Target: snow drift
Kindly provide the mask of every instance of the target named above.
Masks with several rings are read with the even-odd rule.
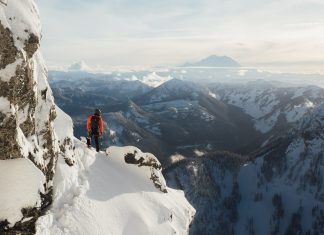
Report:
[[[1,191],[0,198],[0,220],[8,220],[8,223],[12,224],[20,220],[23,216],[21,209],[26,208],[32,206],[40,206],[40,196],[39,192],[43,192],[43,183],[45,182],[45,178],[41,171],[35,167],[35,166],[30,160],[23,158],[18,159],[0,160],[0,184],[1,188],[6,190]]]
[[[54,203],[48,214],[40,218],[37,225],[37,234],[99,234],[187,234],[189,225],[194,214],[194,210],[189,203],[185,200],[183,192],[167,188],[160,170],[155,171],[156,181],[161,187],[157,187],[152,176],[152,166],[142,166],[125,163],[125,156],[135,152],[138,159],[142,158],[146,160],[150,159],[159,164],[154,155],[143,153],[135,147],[111,147],[105,152],[97,153],[84,147],[84,144],[75,139],[78,159],[76,164],[72,167],[67,166],[61,157],[58,164],[54,182]],[[162,188],[168,191],[161,190]]]

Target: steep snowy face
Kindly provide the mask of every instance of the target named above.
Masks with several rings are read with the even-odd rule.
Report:
[[[116,235],[123,234],[127,235],[158,234],[188,234],[188,229],[195,211],[185,198],[183,192],[166,187],[166,184],[161,172],[161,166],[159,162],[152,154],[144,153],[134,147],[110,147],[104,152],[97,153],[89,148],[75,138],[76,153],[78,157],[75,166],[68,167],[60,156],[55,177],[54,196],[53,206],[47,214],[39,219],[37,223],[37,235],[84,235],[95,234]]]
[[[289,125],[298,121],[307,114],[313,111],[315,107],[321,104],[324,100],[324,90],[321,88],[313,86],[293,87],[275,87],[270,83],[259,81],[247,83],[246,85],[219,85],[213,86],[212,90],[218,95],[222,101],[228,104],[236,106],[240,108],[254,119],[255,129],[263,133],[267,133],[277,126]]]
[[[138,98],[140,100],[144,103],[149,103],[166,101],[183,98],[194,99],[198,97],[202,93],[207,93],[208,95],[209,90],[206,88],[198,85],[192,82],[184,81],[183,81],[179,79],[172,79],[162,84],[148,93],[143,96]]]
[[[233,234],[233,225],[238,219],[238,212],[237,204],[240,203],[241,198],[239,190],[240,190],[236,177],[245,159],[237,155],[226,153],[220,153],[218,154],[211,154],[191,159],[182,160],[169,168],[163,173],[166,177],[169,187],[182,189],[185,193],[186,197],[196,210],[196,214],[194,218],[190,233],[195,235],[204,234]]]
[[[147,75],[142,77],[140,80],[142,82],[147,85],[151,87],[157,87],[168,81],[172,79],[172,77],[170,75],[166,76],[161,76],[156,73],[157,72],[152,72]]]
[[[252,161],[222,153],[202,157],[198,159],[184,160],[166,171],[169,186],[183,189],[187,197],[197,211],[196,217],[193,224],[192,234],[322,234],[324,230],[324,189],[323,185],[324,161],[323,153],[324,143],[323,136],[324,124],[323,120],[324,108],[321,104],[310,114],[306,114],[294,128],[284,135],[276,138],[260,149]],[[217,221],[213,224],[207,221]],[[210,202],[206,207],[206,201]]]
[[[52,94],[47,81],[47,74],[42,57],[38,49],[41,36],[39,16],[37,8],[33,0],[17,0],[13,1],[0,1],[0,129],[0,165],[6,165],[13,170],[20,166],[23,170],[15,175],[0,172],[1,182],[15,182],[24,177],[24,184],[30,184],[34,196],[26,200],[18,200],[10,216],[4,214],[3,206],[10,203],[14,195],[1,194],[0,215],[0,230],[4,227],[12,227],[18,220],[17,226],[22,229],[26,224],[35,222],[35,214],[49,205],[51,201],[52,181],[58,156],[62,154],[69,164],[73,164],[73,157],[72,132],[57,134],[54,129],[54,121],[57,115],[57,110],[54,103]],[[1,191],[7,191],[11,186],[7,184],[1,184]],[[72,121],[68,117],[65,122],[72,127]],[[44,175],[35,182],[35,177],[27,176]],[[16,193],[23,197],[24,192],[18,190]],[[21,162],[13,159],[26,159]],[[26,220],[26,217],[33,217],[33,219]],[[30,168],[30,164],[37,166]]]
[[[279,234],[286,232],[288,234],[322,234],[324,231],[323,217],[324,213],[324,193],[323,180],[324,164],[323,149],[324,145],[323,136],[323,105],[320,105],[311,113],[305,115],[294,127],[289,133],[276,139],[264,147],[259,153],[253,164],[248,164],[242,167],[239,176],[239,185],[242,185],[242,201],[245,201],[239,207],[241,217],[250,218],[249,229],[256,231],[263,229]],[[244,231],[244,222],[240,221],[236,226],[237,231]],[[256,208],[256,212],[252,213],[244,208],[250,208],[252,207]],[[251,196],[253,191],[258,199],[253,200]],[[272,204],[273,208],[265,210],[266,206]],[[256,215],[262,212],[264,218],[262,219]],[[270,222],[266,223],[267,218]]]

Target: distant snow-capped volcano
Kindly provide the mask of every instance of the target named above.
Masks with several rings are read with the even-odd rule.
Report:
[[[212,55],[208,57],[196,62],[192,63],[184,63],[186,64],[179,66],[182,67],[241,67],[241,65],[237,62],[231,58],[226,56],[220,56]]]

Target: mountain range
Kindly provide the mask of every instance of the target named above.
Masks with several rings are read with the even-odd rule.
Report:
[[[172,79],[155,88],[150,87],[139,81],[116,80],[112,81],[96,80],[63,81],[51,83],[57,103],[75,119],[75,132],[77,136],[85,135],[85,124],[86,116],[90,114],[95,106],[102,107],[106,121],[112,130],[103,138],[104,146],[114,143],[135,145],[158,155],[163,164],[170,162],[170,156],[177,153],[191,156],[195,156],[195,150],[223,150],[230,151],[240,154],[248,154],[258,148],[272,136],[288,130],[291,126],[323,101],[323,90],[318,87],[307,86],[297,87],[279,87],[269,82],[263,81],[251,82],[245,85],[211,83],[207,85],[200,85],[194,82],[176,79]],[[76,85],[80,90],[70,89],[72,84]]]
[[[120,103],[103,106],[104,118],[108,124],[109,134],[102,139],[109,144],[133,145],[154,153],[159,159],[164,167],[163,173],[169,187],[183,190],[187,198],[197,211],[189,233],[191,234],[320,234],[324,232],[323,221],[324,208],[322,180],[323,176],[322,133],[324,90],[317,86],[286,84],[268,80],[261,80],[234,82],[218,82],[200,83],[195,80],[185,79],[188,73],[181,79],[170,79],[156,87],[147,86],[142,80],[137,84],[143,88],[127,97],[120,96],[114,86],[118,87],[120,80],[109,81],[109,95]],[[76,131],[84,132],[84,118],[81,113],[71,114],[75,121]],[[53,87],[55,97],[57,86],[64,90],[62,94],[71,94],[56,82]],[[123,80],[124,89],[133,86],[131,81]],[[82,92],[98,93],[93,86],[90,91],[84,87]],[[101,80],[98,85],[103,88],[108,81]],[[63,108],[67,103],[56,98]],[[84,103],[90,114],[92,109]],[[75,103],[72,98],[70,102]]]
[[[319,105],[312,113],[306,114],[294,127],[285,133],[272,138],[257,151],[248,157],[222,152],[217,152],[206,154],[198,158],[183,159],[165,170],[164,174],[167,178],[168,184],[172,187],[184,190],[187,197],[192,205],[196,208],[197,212],[190,234],[306,234],[322,234],[324,230],[323,217],[324,213],[323,168],[323,109],[323,105]]]
[[[324,234],[324,160],[323,156],[324,138],[324,91],[322,87],[306,84],[304,78],[312,78],[311,82],[320,81],[321,75],[273,74],[252,69],[244,69],[227,57],[211,57],[186,67],[152,71],[133,71],[96,74],[79,70],[87,70],[84,64],[76,64],[71,71],[59,71],[49,72],[49,86],[46,68],[39,49],[41,36],[39,12],[34,0],[0,1],[0,87],[0,233],[5,235],[18,234],[65,234],[77,235],[100,234],[270,234]],[[85,145],[85,120],[96,108],[102,108],[105,132],[101,139],[101,152]],[[254,78],[266,76],[262,81]],[[280,82],[280,76],[287,82]]]

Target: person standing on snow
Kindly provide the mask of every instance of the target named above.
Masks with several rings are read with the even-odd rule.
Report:
[[[96,151],[99,152],[99,136],[103,134],[103,123],[101,115],[101,111],[99,109],[95,109],[95,110],[94,114],[88,117],[86,126],[87,128],[88,133],[87,142],[88,147],[92,146],[91,145],[91,139],[93,135],[96,147]]]

